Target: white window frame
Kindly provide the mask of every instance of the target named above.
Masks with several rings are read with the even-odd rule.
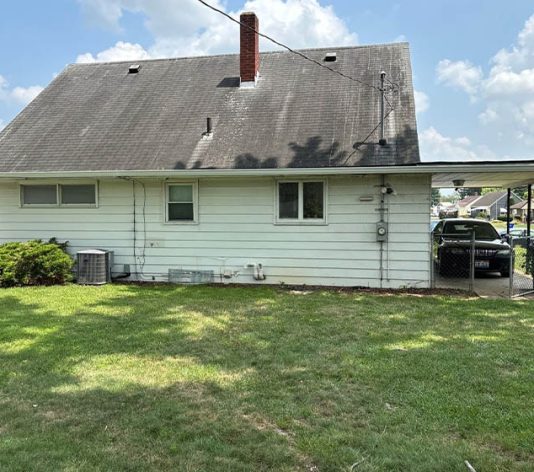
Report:
[[[328,183],[327,179],[321,178],[307,178],[305,179],[280,179],[275,181],[275,207],[274,224],[279,225],[327,225],[328,223],[327,217],[328,199]],[[323,184],[323,219],[304,219],[303,214],[304,205],[303,192],[304,183],[312,183],[315,182],[319,182]],[[279,183],[298,183],[298,218],[279,218]]]
[[[165,224],[176,225],[186,225],[197,224],[199,223],[198,206],[198,181],[171,181],[165,182],[164,187],[164,199],[164,213],[165,217],[164,222]],[[169,192],[169,187],[175,185],[192,186],[193,202],[193,220],[169,220],[169,202]]]
[[[19,206],[22,208],[98,208],[99,204],[99,182],[95,181],[50,182],[42,181],[25,181],[19,183]],[[95,203],[89,204],[86,203],[72,204],[67,203],[65,204],[61,202],[62,198],[61,189],[63,185],[92,185],[95,189]],[[24,187],[39,186],[43,185],[56,187],[56,204],[40,204],[36,203],[28,204],[24,203],[23,189]]]

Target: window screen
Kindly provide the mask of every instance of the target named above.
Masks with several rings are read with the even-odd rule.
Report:
[[[56,185],[21,185],[22,199],[22,205],[57,205],[57,189]]]
[[[325,199],[324,190],[324,182],[320,181],[301,181],[297,182],[278,182],[278,220],[293,220],[302,221],[311,220],[324,221],[325,217],[324,204]]]
[[[292,182],[288,183],[279,183],[279,219],[298,219],[299,201],[299,184],[296,182]]]
[[[323,182],[303,182],[303,219],[323,219],[324,210]]]
[[[181,184],[177,185],[168,185],[168,221],[194,221],[194,197],[193,184]]]
[[[61,185],[61,204],[81,204],[92,205],[96,204],[96,189],[95,185]]]

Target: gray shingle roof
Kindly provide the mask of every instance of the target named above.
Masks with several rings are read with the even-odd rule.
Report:
[[[481,200],[476,201],[476,207],[488,207],[493,205],[503,198],[507,196],[507,191],[498,191],[494,192],[491,192],[484,195],[479,199]]]
[[[457,205],[460,207],[466,207],[468,206],[477,200],[481,198],[481,196],[479,195],[475,195],[471,196],[468,196],[459,201],[458,201]]]
[[[355,143],[364,139],[380,122],[380,91],[348,80],[288,52],[261,53],[260,78],[255,89],[238,88],[239,56],[233,55],[140,61],[141,68],[138,74],[128,74],[129,62],[70,65],[0,133],[0,172],[203,169],[208,168],[311,168],[337,166],[401,165],[419,163],[419,156],[409,50],[407,43],[385,45],[306,50],[307,55],[321,61],[327,52],[337,51],[337,61],[328,65],[360,80],[379,87],[380,73],[384,69],[389,80],[397,84],[396,91],[388,94],[388,100],[395,109],[386,120],[387,146],[375,144],[361,146],[347,161]],[[210,139],[203,139],[207,116],[212,118],[214,133]],[[369,140],[378,143],[378,129]]]

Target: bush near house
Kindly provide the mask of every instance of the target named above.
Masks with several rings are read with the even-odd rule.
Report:
[[[43,242],[39,240],[24,242],[12,242],[0,245],[0,287],[5,287],[29,285],[48,285],[63,284],[72,279],[73,259],[66,253],[66,243],[58,243],[54,238],[47,242]]]

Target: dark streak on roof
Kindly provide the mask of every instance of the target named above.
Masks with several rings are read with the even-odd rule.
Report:
[[[70,65],[0,133],[0,172],[82,171],[258,168],[317,168],[337,166],[375,166],[418,164],[419,160],[409,49],[406,43],[386,45],[306,50],[306,54],[321,61],[327,52],[337,52],[337,61],[328,65],[361,80],[379,87],[379,72],[385,70],[388,78],[399,85],[397,92],[388,96],[395,110],[386,121],[387,146],[364,145],[347,161],[354,148],[380,122],[380,94],[378,90],[360,85],[310,63],[288,52],[261,53],[260,80],[254,89],[239,89],[239,56],[232,55],[139,61],[141,68],[138,74],[128,74],[129,62]],[[212,118],[213,137],[203,140],[207,116]],[[369,140],[378,143],[378,131]]]

